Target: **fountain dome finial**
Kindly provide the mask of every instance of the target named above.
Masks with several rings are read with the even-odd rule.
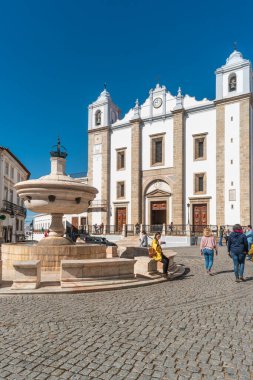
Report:
[[[66,158],[67,156],[67,151],[65,147],[61,145],[60,138],[58,135],[57,145],[55,145],[51,148],[55,148],[56,146],[56,149],[51,151],[50,152],[51,157],[57,157]],[[63,149],[65,150],[60,150]]]

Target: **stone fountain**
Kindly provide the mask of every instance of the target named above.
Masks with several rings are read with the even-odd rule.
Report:
[[[137,285],[142,283],[138,276],[144,277],[150,280],[163,280],[157,273],[155,263],[147,256],[138,261],[138,258],[119,258],[117,252],[109,252],[104,245],[75,244],[71,239],[64,237],[63,214],[82,213],[88,209],[89,202],[93,201],[98,191],[93,187],[85,184],[78,180],[66,175],[65,169],[67,153],[65,148],[61,147],[59,139],[58,143],[50,153],[51,157],[51,173],[38,179],[20,182],[15,185],[19,197],[24,200],[25,207],[33,212],[51,214],[52,220],[49,230],[49,236],[44,238],[37,243],[33,242],[2,244],[2,258],[3,272],[8,274],[14,271],[14,275],[7,277],[14,281],[11,290],[16,289],[36,289],[39,285],[41,271],[50,273],[61,278],[61,288],[96,287],[100,289],[111,287]],[[173,268],[173,274],[177,272],[179,276],[178,268]],[[174,260],[170,258],[172,266]]]
[[[90,201],[94,200],[97,193],[97,189],[67,175],[65,171],[67,153],[65,148],[60,146],[60,139],[57,144],[50,153],[51,167],[51,173],[38,179],[20,182],[15,185],[19,197],[24,200],[25,207],[34,212],[52,214],[52,221],[49,230],[49,236],[44,238],[38,244],[19,243],[2,245],[2,251],[3,269],[12,269],[14,261],[21,260],[40,260],[42,270],[49,271],[60,271],[60,260],[71,259],[85,259],[91,256],[95,259],[100,259],[105,258],[104,247],[93,245],[85,245],[81,246],[76,244],[70,239],[64,236],[64,228],[62,220],[63,214],[81,213],[87,210]]]
[[[78,180],[66,175],[66,161],[67,153],[64,147],[61,147],[59,139],[55,150],[50,151],[51,159],[51,173],[38,179],[20,182],[15,185],[19,197],[24,200],[25,207],[31,211],[40,213],[51,214],[52,218],[51,225],[49,229],[49,237],[41,240],[38,245],[71,245],[75,244],[70,239],[63,237],[64,233],[64,227],[62,222],[63,214],[78,214],[88,209],[89,202],[93,200],[98,192],[94,187],[84,184]]]

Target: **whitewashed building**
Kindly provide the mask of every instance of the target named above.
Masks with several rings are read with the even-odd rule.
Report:
[[[18,182],[29,179],[30,173],[28,170],[12,152],[7,148],[0,146],[0,213],[1,217],[0,222],[0,243],[5,242],[15,242],[24,239],[24,222],[26,215],[26,211],[22,200],[17,195],[14,185]]]
[[[174,225],[181,225],[189,223],[195,225],[211,225],[240,223],[246,225],[253,222],[252,208],[253,196],[252,188],[253,170],[252,160],[253,154],[252,123],[252,69],[251,62],[243,57],[236,49],[228,58],[225,64],[216,70],[216,98],[212,100],[204,99],[199,101],[188,95],[182,95],[180,87],[176,96],[172,95],[165,87],[158,84],[151,90],[145,102],[140,105],[137,99],[134,107],[121,119],[120,110],[113,102],[109,92],[105,89],[94,103],[89,106],[88,128],[89,142],[88,174],[89,184],[95,186],[99,191],[96,200],[92,203],[88,214],[89,224],[115,225],[118,230],[123,224],[168,225],[173,221]]]

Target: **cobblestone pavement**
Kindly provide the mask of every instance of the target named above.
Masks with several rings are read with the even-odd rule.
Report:
[[[35,379],[60,380],[66,379],[137,380],[161,379],[166,380],[235,379],[244,380],[253,379],[253,263],[247,263],[246,270],[247,281],[243,283],[234,283],[234,276],[231,271],[232,263],[223,249],[216,260],[214,270],[218,272],[213,276],[206,275],[203,266],[203,260],[195,248],[178,248],[178,262],[183,263],[191,269],[188,275],[180,280],[139,288],[106,292],[82,294],[0,296],[0,379]]]

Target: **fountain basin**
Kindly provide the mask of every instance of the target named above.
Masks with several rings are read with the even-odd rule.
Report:
[[[106,259],[106,247],[103,245],[91,245],[87,244],[81,245],[58,245],[47,246],[35,244],[32,245],[24,243],[14,244],[11,243],[2,245],[2,252],[3,270],[13,270],[13,262],[18,261],[41,260],[41,271],[60,272],[61,260],[77,260],[100,259]]]

